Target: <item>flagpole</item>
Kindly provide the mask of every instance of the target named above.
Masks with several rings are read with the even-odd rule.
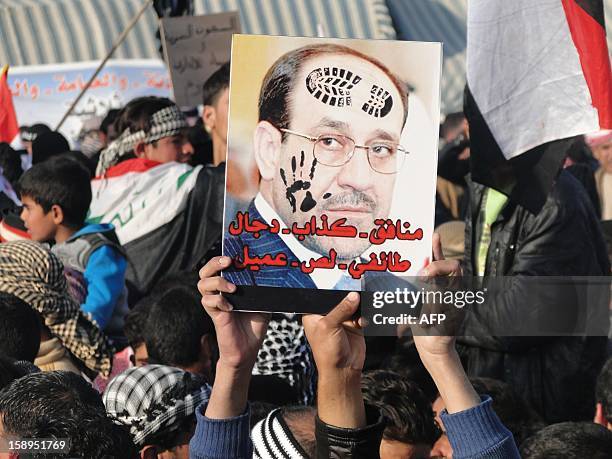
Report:
[[[127,35],[144,13],[149,5],[154,1],[152,0],[145,0],[145,1],[141,8],[115,41],[113,45],[105,57],[101,62],[93,74],[79,94],[73,102],[54,130],[58,131],[70,114],[74,109],[85,93],[89,88],[97,76],[104,67],[106,63],[125,39]]]

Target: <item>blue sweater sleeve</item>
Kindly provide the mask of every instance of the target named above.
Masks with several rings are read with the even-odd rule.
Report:
[[[190,442],[189,451],[190,459],[251,459],[253,454],[252,443],[250,437],[250,411],[248,407],[244,414],[233,418],[223,419],[209,419],[204,414],[208,402],[204,402],[196,410],[197,423],[195,432]]]
[[[453,450],[453,459],[521,459],[512,434],[501,422],[492,407],[492,399],[488,396],[483,396],[480,404],[470,409],[449,415],[445,410],[439,415],[445,427],[448,438]]]
[[[81,309],[85,312],[90,312],[101,329],[105,328],[111,317],[117,301],[123,290],[125,285],[125,273],[127,266],[127,262],[124,257],[110,246],[103,246],[95,250],[90,256],[84,274],[87,284],[87,296],[84,304],[81,305]]]

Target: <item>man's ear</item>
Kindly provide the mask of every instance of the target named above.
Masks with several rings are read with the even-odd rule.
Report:
[[[255,159],[259,169],[262,180],[272,180],[276,175],[279,164],[282,141],[282,135],[280,131],[270,123],[266,121],[260,121],[257,126],[254,135],[254,145]]]
[[[205,129],[210,134],[216,123],[216,111],[214,107],[209,105],[204,105],[202,114],[202,118]]]
[[[54,224],[59,225],[63,223],[64,221],[64,214],[63,210],[60,206],[55,204],[51,207],[50,211]]]
[[[140,142],[135,145],[134,150],[133,150],[135,155],[140,158],[144,158],[145,157],[145,153],[146,145],[144,142]]]
[[[148,445],[146,446],[140,450],[140,458],[143,459],[157,459],[157,447],[153,445]]]
[[[602,426],[607,427],[608,422],[604,414],[603,408],[602,404],[598,402],[596,405],[596,409],[594,418],[593,422]]]

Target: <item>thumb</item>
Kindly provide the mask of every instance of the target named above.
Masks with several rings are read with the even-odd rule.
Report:
[[[432,241],[433,261],[438,261],[443,260],[445,259],[442,248],[441,242],[441,238],[439,233],[434,233],[432,239]]]
[[[344,322],[351,319],[353,315],[358,309],[360,296],[357,292],[350,292],[335,308],[330,311],[324,319],[330,327],[338,327]]]

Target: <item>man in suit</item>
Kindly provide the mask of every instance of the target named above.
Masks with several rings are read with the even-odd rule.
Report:
[[[347,218],[345,224],[354,226],[358,233],[370,232],[377,218],[388,218],[393,196],[396,175],[403,163],[407,151],[398,144],[409,110],[405,85],[380,62],[355,50],[341,45],[324,44],[307,46],[289,52],[278,59],[268,71],[262,83],[259,100],[259,120],[254,133],[254,153],[261,177],[259,192],[248,208],[248,220],[272,224],[274,220],[279,222],[280,230],[275,233],[264,231],[258,234],[246,232],[234,235],[227,232],[224,241],[223,254],[236,259],[243,259],[245,245],[252,256],[286,254],[287,266],[263,266],[257,270],[235,268],[224,271],[224,277],[238,285],[332,289],[360,289],[360,281],[353,279],[340,269],[316,269],[309,275],[294,265],[329,255],[332,248],[337,253],[336,264],[359,260],[371,244],[368,239],[309,235],[300,241],[295,235],[282,233],[284,228],[302,227],[314,217],[319,224],[325,214],[330,225],[341,218]],[[226,226],[235,219],[236,215],[226,215]]]

